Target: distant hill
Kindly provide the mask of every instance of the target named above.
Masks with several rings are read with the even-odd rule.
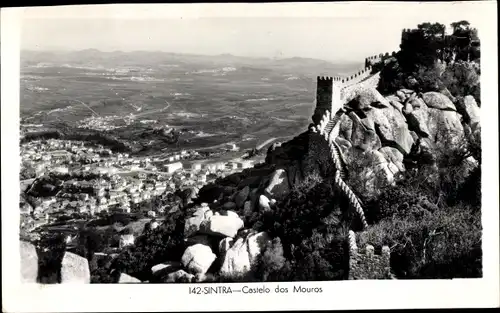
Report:
[[[279,59],[236,56],[231,54],[209,55],[205,55],[174,53],[157,51],[139,51],[125,52],[121,51],[105,52],[94,49],[87,49],[78,51],[35,51],[25,50],[21,52],[21,62],[23,66],[41,63],[66,64],[74,64],[81,65],[91,63],[105,66],[109,63],[114,64],[129,65],[152,66],[164,63],[175,64],[184,64],[188,63],[204,65],[209,64],[216,66],[244,66],[259,67],[277,70],[302,73],[318,73],[318,75],[332,75],[339,72],[351,72],[356,69],[361,68],[363,64],[360,62],[344,62],[334,63],[319,59],[296,57]]]

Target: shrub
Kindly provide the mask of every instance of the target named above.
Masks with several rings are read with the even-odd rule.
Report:
[[[286,260],[283,254],[283,247],[280,238],[276,237],[265,247],[257,263],[255,271],[257,278],[260,278],[261,281],[269,281],[269,278],[275,279],[279,277],[281,270],[285,264]]]
[[[167,261],[177,261],[181,258],[185,249],[184,236],[183,238],[184,231],[185,213],[178,211],[167,217],[162,225],[155,229],[147,231],[140,236],[136,238],[135,244],[126,248],[114,261],[111,267],[121,272],[124,272],[136,277],[142,281],[149,280],[151,272],[151,267],[159,263]]]
[[[404,86],[405,77],[406,77],[399,65],[398,61],[391,61],[382,68],[380,72],[380,78],[377,89],[380,93],[384,94],[388,94],[393,93],[400,89]]]
[[[444,278],[481,277],[481,235],[480,216],[473,213],[468,207],[454,207],[438,210],[432,213],[421,207],[414,206],[407,216],[401,214],[385,219],[370,228],[360,238],[360,245],[364,246],[368,243],[378,247],[385,245],[391,246],[391,268],[399,278]]]
[[[368,243],[380,247],[388,244],[391,248],[391,267],[400,278],[438,278],[481,277],[481,233],[480,208],[480,167],[471,166],[465,159],[471,155],[467,147],[471,139],[466,137],[456,149],[436,150],[436,165],[421,165],[412,171],[408,171],[396,185],[384,189],[378,199],[371,204],[371,220],[378,223],[371,226],[360,239],[362,247]]]
[[[462,61],[459,61],[447,67],[442,76],[441,79],[444,85],[449,90],[451,94],[457,97],[459,96],[463,97],[469,95],[473,95],[479,106],[480,104],[480,80],[479,73],[471,63]]]
[[[277,204],[273,211],[267,212],[259,216],[259,222],[254,226],[260,230],[267,231],[271,236],[280,238],[282,249],[276,241],[263,257],[262,262],[269,265],[272,270],[264,270],[262,274],[268,281],[293,280],[330,280],[345,279],[348,271],[348,253],[345,249],[346,237],[346,226],[349,222],[347,212],[340,211],[340,206],[334,201],[335,195],[330,183],[321,179],[318,175],[310,175],[302,183],[294,186],[291,191],[288,198]]]

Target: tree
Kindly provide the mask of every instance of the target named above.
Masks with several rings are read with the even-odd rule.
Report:
[[[451,23],[451,27],[453,28],[453,32],[451,36],[450,45],[451,43],[451,49],[456,55],[455,61],[461,60],[464,61],[471,61],[479,58],[480,54],[478,53],[480,44],[477,29],[471,27],[468,21],[463,20],[457,22]]]

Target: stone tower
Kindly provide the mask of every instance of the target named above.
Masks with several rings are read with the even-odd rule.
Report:
[[[321,119],[325,112],[327,110],[331,111],[332,107],[333,85],[333,78],[329,77],[322,77],[318,76],[317,79],[316,107],[312,119],[314,124],[318,124],[321,120]]]

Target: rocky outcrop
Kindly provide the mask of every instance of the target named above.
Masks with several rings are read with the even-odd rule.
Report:
[[[90,271],[88,261],[87,259],[72,253],[66,252],[63,258],[61,266],[61,283],[90,283]]]
[[[36,249],[34,245],[28,242],[20,241],[20,249],[21,271],[21,283],[36,283],[38,276],[38,258]]]
[[[374,88],[360,87],[361,88],[353,89],[347,94],[345,99],[346,103],[345,106],[352,109],[356,110],[360,110],[367,111],[373,108],[386,108],[391,106],[388,100],[386,99]]]
[[[272,197],[277,198],[281,198],[285,196],[290,192],[290,188],[288,178],[287,172],[283,169],[278,169],[272,173],[269,179],[269,183],[265,189],[265,192]]]
[[[416,132],[420,137],[429,138],[436,144],[449,149],[455,147],[461,137],[463,137],[464,133],[460,114],[453,110],[445,109],[443,110],[429,107],[425,104],[419,108],[412,111],[407,117],[410,128]]]
[[[413,144],[413,139],[410,134],[408,126],[402,113],[391,107],[387,107],[387,108],[372,110],[366,113],[368,119],[372,120],[376,131],[382,143],[381,145],[394,147],[404,154],[408,154],[410,151]]]
[[[376,196],[378,190],[388,184],[392,184],[398,172],[405,171],[404,160],[418,145],[418,150],[427,155],[426,159],[433,161],[436,147],[443,149],[450,149],[457,148],[464,135],[463,121],[473,124],[478,123],[479,111],[477,105],[472,97],[466,97],[457,102],[457,108],[450,98],[440,92],[429,92],[421,94],[409,89],[401,89],[381,102],[379,93],[374,89],[370,91],[363,87],[356,88],[352,87],[346,93],[346,108],[353,110],[339,118],[338,137],[333,139],[338,146],[350,171],[351,176],[356,176],[361,180],[357,188],[365,189],[367,198],[372,198]]]
[[[384,158],[390,163],[389,167],[394,174],[401,171],[405,171],[404,160],[404,156],[398,149],[391,147],[385,146],[378,150],[383,154]]]
[[[447,110],[456,111],[456,109],[453,103],[448,97],[441,93],[437,92],[425,92],[422,97],[425,104],[430,108],[431,108],[442,110]]]
[[[268,234],[264,232],[257,233],[253,232],[248,232],[248,234],[244,237],[237,238],[236,240],[228,239],[221,241],[221,245],[220,247],[221,253],[224,257],[220,271],[221,276],[236,277],[234,276],[244,275],[251,271],[258,257],[266,246],[271,240]]]
[[[188,237],[194,234],[200,230],[201,225],[203,222],[207,222],[213,214],[213,213],[208,206],[208,204],[204,203],[203,203],[201,207],[200,207],[193,213],[192,217],[188,218],[185,223],[184,236]]]
[[[90,283],[90,272],[88,260],[71,252],[66,251],[57,270],[60,281],[50,281],[50,283],[81,283],[86,284]],[[20,241],[21,273],[21,282],[26,283],[35,283],[39,282],[40,274],[40,267],[38,254],[34,245],[28,242]]]
[[[215,215],[211,216],[208,222],[206,227],[200,228],[200,231],[207,234],[225,237],[234,237],[237,233],[243,226],[243,222],[241,218],[235,213],[231,211],[226,212],[227,215]]]
[[[459,113],[463,115],[465,119],[465,121],[471,125],[475,125],[475,124],[480,122],[480,109],[477,104],[476,101],[473,96],[468,95],[468,96],[459,99],[457,103],[457,109]]]
[[[382,145],[380,139],[376,133],[374,127],[366,127],[370,124],[363,121],[356,113],[352,112],[348,115],[352,122],[352,128],[346,132],[352,135],[349,137],[344,137],[344,139],[350,141],[351,145],[356,148],[363,150],[375,150],[379,149]]]
[[[190,272],[196,274],[200,273],[205,274],[212,264],[216,257],[216,255],[212,252],[211,248],[205,245],[201,244],[197,244],[187,248],[184,253],[181,259],[181,262],[184,268],[185,268]]]

